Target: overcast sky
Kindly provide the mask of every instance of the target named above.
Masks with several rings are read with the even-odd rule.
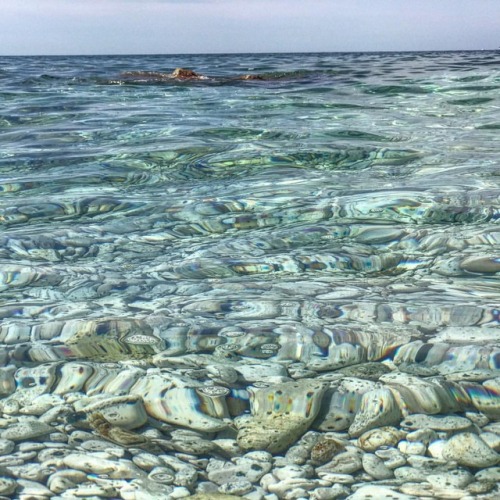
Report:
[[[500,45],[500,0],[0,0],[0,55],[36,54],[115,54],[249,52],[445,50],[466,49],[497,49]]]

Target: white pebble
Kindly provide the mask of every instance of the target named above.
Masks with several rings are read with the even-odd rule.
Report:
[[[453,436],[445,443],[443,450],[443,457],[450,461],[455,461],[461,465],[472,467],[490,467],[496,465],[500,460],[500,455],[490,448],[480,437],[475,434],[469,433],[461,433]]]

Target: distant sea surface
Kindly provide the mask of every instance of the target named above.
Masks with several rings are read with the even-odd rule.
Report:
[[[238,359],[285,366],[293,378],[314,378],[344,367],[384,361],[418,378],[448,377],[498,409],[498,391],[481,389],[483,381],[498,378],[500,336],[500,51],[474,52],[261,54],[48,57],[0,57],[0,335],[3,365],[18,369],[76,362],[99,370],[100,363],[135,363],[143,368],[179,369],[174,358],[193,354],[221,360],[222,345]],[[224,387],[248,401],[248,380],[228,378]],[[207,79],[177,80],[164,77],[177,67],[190,68]],[[205,385],[213,384],[212,372],[202,373],[193,371],[182,373]],[[443,405],[441,414],[473,408],[470,400],[464,407]],[[259,74],[261,79],[243,80],[238,77]]]

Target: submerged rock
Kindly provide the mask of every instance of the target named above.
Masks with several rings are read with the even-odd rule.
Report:
[[[326,384],[307,379],[303,379],[298,381],[285,383],[262,388],[254,387],[247,388],[250,393],[251,416],[243,416],[236,419],[235,423],[238,429],[237,442],[242,449],[266,450],[272,453],[276,453],[282,451],[297,441],[311,425],[318,413],[322,398],[327,388]]]

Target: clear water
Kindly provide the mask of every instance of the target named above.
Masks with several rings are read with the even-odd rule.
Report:
[[[119,340],[112,355],[88,347],[71,351],[57,335],[35,335],[36,328],[69,322],[127,318],[146,322],[163,343],[152,350],[155,355],[213,354],[220,346],[240,338],[233,350],[240,359],[287,360],[307,377],[314,376],[305,346],[314,342],[316,358],[326,354],[321,335],[342,327],[357,332],[348,342],[368,348],[360,333],[370,327],[373,352],[364,355],[364,361],[393,359],[401,344],[453,336],[450,346],[468,347],[467,356],[448,354],[448,369],[434,371],[427,347],[408,359],[418,376],[488,369],[489,379],[498,376],[500,303],[500,52],[452,52],[446,53],[292,54],[0,58],[0,306],[4,365],[27,366],[70,360],[125,363],[140,356]],[[188,67],[211,78],[195,81],[124,78],[123,73],[133,71],[171,72],[175,67]],[[385,342],[386,332],[405,326],[412,335]],[[264,75],[264,80],[240,81],[232,77],[250,73]],[[240,380],[232,388],[245,390],[245,383]],[[477,353],[487,348],[488,362]],[[33,333],[20,334],[24,326]]]

